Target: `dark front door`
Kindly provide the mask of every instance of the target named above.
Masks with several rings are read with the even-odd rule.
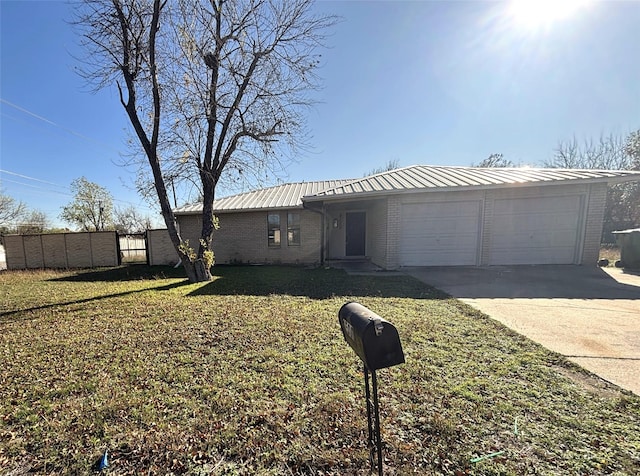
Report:
[[[366,225],[366,212],[346,212],[346,237],[345,252],[346,256],[365,256],[365,247],[366,237],[365,233]]]

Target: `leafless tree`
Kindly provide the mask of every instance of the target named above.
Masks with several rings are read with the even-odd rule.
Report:
[[[380,167],[374,168],[368,171],[365,175],[365,177],[394,170],[400,168],[399,159],[390,159],[386,164]]]
[[[575,137],[570,141],[564,142],[560,142],[553,157],[544,163],[545,167],[573,169],[625,170],[630,168],[631,162],[630,157],[625,150],[626,139],[620,136],[612,134],[606,136],[602,135],[597,141],[589,140],[585,140],[583,144],[578,143]]]
[[[510,167],[514,167],[513,162],[507,159],[505,159],[502,153],[491,153],[487,158],[483,160],[478,164],[473,166],[484,168],[489,168]]]
[[[164,0],[84,0],[77,13],[75,21],[86,56],[81,73],[97,89],[114,84],[148,162],[162,214],[173,243],[192,282],[211,279],[210,267],[213,262],[212,240],[216,222],[213,211],[216,186],[222,181],[260,175],[282,167],[285,159],[305,144],[305,109],[313,103],[310,92],[319,86],[316,70],[319,64],[318,48],[322,45],[327,29],[337,21],[333,16],[313,15],[312,0]],[[196,183],[203,198],[202,227],[198,250],[189,247],[178,232],[167,190],[168,185],[177,181]]]
[[[15,223],[25,215],[27,208],[23,202],[17,201],[12,197],[5,194],[0,189],[0,229],[10,230]]]
[[[132,205],[127,207],[116,207],[114,210],[114,226],[117,231],[121,233],[128,234],[141,233],[151,228],[152,224],[151,219],[148,215],[141,215]]]
[[[575,169],[628,170],[640,170],[640,129],[629,134],[626,138],[612,134],[600,137],[598,141],[588,140],[581,144],[574,138],[568,142],[561,142],[557,148],[553,157],[544,163],[545,167]],[[604,242],[613,241],[611,231],[640,226],[640,183],[624,183],[611,186],[608,190],[605,208],[603,232],[602,238]]]
[[[47,216],[44,212],[37,210],[32,210],[24,215],[24,219],[17,225],[17,233],[22,234],[38,234],[45,233],[49,228],[49,220]]]

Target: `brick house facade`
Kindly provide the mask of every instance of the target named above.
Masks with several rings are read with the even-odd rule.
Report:
[[[315,265],[329,260],[366,259],[385,269],[395,269],[407,266],[476,266],[518,264],[596,264],[599,251],[607,184],[640,179],[640,173],[629,171],[589,171],[546,169],[485,169],[469,167],[413,166],[359,179],[287,184],[223,198],[213,203],[221,228],[214,233],[213,248],[218,264],[249,263]],[[182,238],[197,246],[200,229],[200,205],[194,204],[175,210]]]

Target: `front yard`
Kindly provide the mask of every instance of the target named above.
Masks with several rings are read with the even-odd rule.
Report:
[[[34,271],[0,272],[0,474],[86,474],[106,449],[110,463],[104,474],[322,475],[369,474],[361,364],[342,336],[337,319],[338,308],[348,300],[356,300],[393,322],[399,330],[407,363],[378,372],[386,474],[505,475],[538,474],[637,474],[640,467],[640,397],[620,391],[468,307],[408,277],[354,277],[337,270],[266,267],[216,267],[214,282],[190,285],[173,269],[138,266],[99,271],[79,272]]]

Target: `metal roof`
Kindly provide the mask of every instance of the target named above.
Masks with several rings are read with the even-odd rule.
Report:
[[[305,197],[303,201],[323,201],[348,197],[395,193],[402,193],[424,191],[447,191],[463,189],[478,189],[501,188],[512,186],[534,186],[578,182],[606,182],[610,183],[640,180],[640,171],[619,171],[536,168],[488,168],[415,165],[358,179],[336,187],[323,190],[312,196]]]
[[[353,180],[334,180],[307,182],[290,183],[252,191],[221,198],[214,201],[213,208],[215,213],[237,211],[248,211],[262,209],[287,208],[302,208],[302,197],[316,194],[323,190],[337,188]],[[202,203],[196,203],[177,208],[173,211],[177,215],[185,215],[202,213]]]
[[[214,212],[248,211],[263,209],[290,208],[302,208],[303,202],[326,201],[372,196],[385,194],[410,193],[429,191],[471,190],[526,186],[557,185],[571,183],[615,183],[629,181],[640,181],[640,171],[620,171],[540,168],[492,168],[415,165],[358,179],[303,182],[279,185],[214,200]],[[173,210],[176,215],[184,215],[200,213],[202,209],[201,202]]]

